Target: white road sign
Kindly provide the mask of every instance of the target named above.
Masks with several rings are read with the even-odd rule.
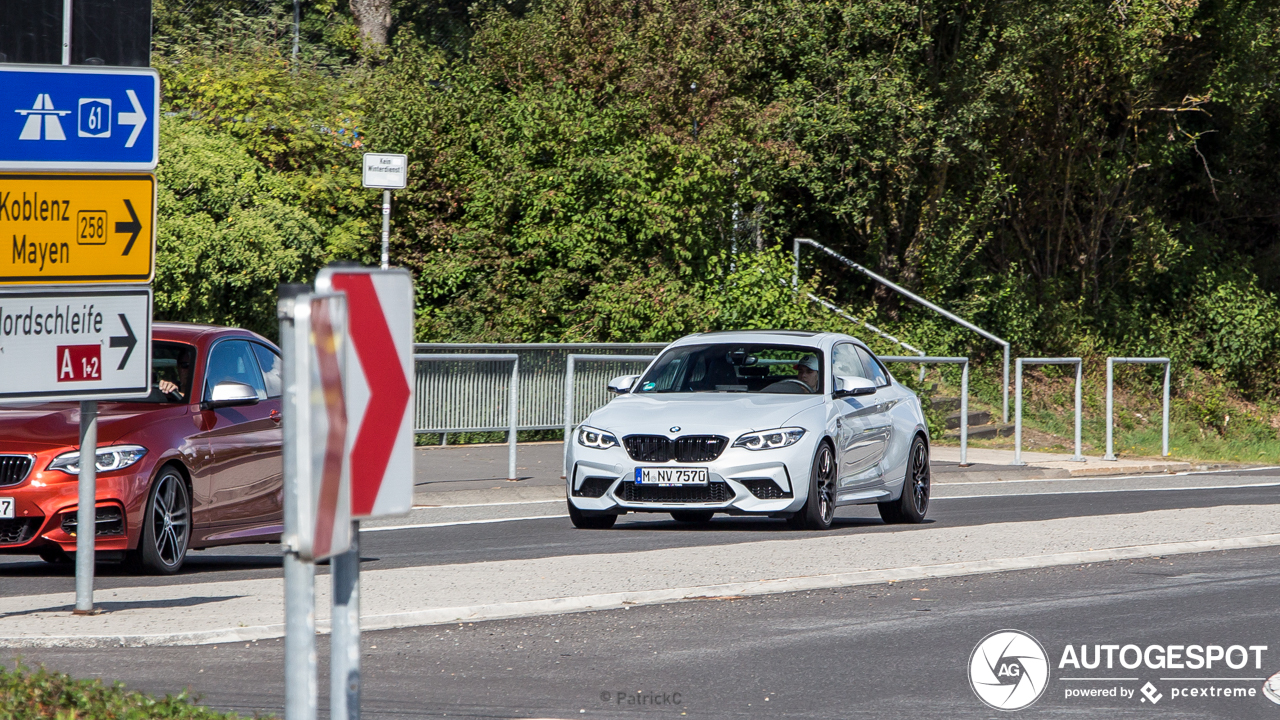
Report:
[[[0,292],[0,401],[17,402],[127,399],[145,397],[151,392],[151,337],[152,295],[149,287],[122,289],[95,288]]]
[[[344,389],[346,375],[345,362],[348,341],[346,300],[342,294],[299,294],[294,305],[294,357],[284,361],[296,363],[293,376],[298,380],[297,407],[286,409],[288,421],[296,423],[293,430],[294,448],[286,441],[286,452],[295,452],[295,483],[285,491],[296,493],[298,512],[297,523],[281,538],[285,547],[297,552],[302,559],[313,562],[346,552],[351,542],[350,458],[347,453],[347,413]]]
[[[407,156],[402,154],[385,154],[365,153],[363,157],[363,186],[368,188],[399,189],[406,187],[407,173]]]

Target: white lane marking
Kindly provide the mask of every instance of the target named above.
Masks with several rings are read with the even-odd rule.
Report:
[[[1181,487],[1128,488],[1114,489],[1101,489],[1093,490],[1081,489],[1061,491],[1022,493],[981,494],[956,496],[945,496],[931,495],[930,500],[968,499],[981,498],[1014,497],[1029,497],[1047,495],[1064,495],[1139,492],[1202,490],[1234,489],[1276,487],[1280,486],[1280,481],[1267,483]]]
[[[417,529],[480,524],[488,524],[505,522],[557,518],[568,518],[568,513],[558,515],[548,515],[484,519],[446,522],[378,527],[360,528],[360,532],[370,532]]]
[[[565,502],[565,498],[558,498],[556,499],[516,501],[506,502],[484,503],[449,505],[429,505],[413,506],[413,510],[437,510],[457,508],[488,507],[515,505],[542,504],[547,503],[560,503]]]
[[[1253,472],[1272,470],[1280,470],[1280,466],[1258,467],[1200,471],[1187,471],[1175,473],[1149,473],[1137,475],[1121,475],[1081,476],[1057,478],[1040,478],[1008,480],[974,481],[958,481],[954,483],[942,483],[947,484],[981,485],[986,484],[1002,484],[1056,482],[1072,482],[1106,480],[1151,479],[1158,477],[1174,477],[1196,475],[1221,474]]]

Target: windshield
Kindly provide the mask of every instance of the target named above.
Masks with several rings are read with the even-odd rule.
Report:
[[[823,392],[822,353],[815,348],[798,346],[734,344],[684,345],[664,352],[636,386],[636,393],[684,393],[717,392],[791,394],[819,394]]]
[[[152,359],[151,393],[148,397],[130,402],[171,403],[182,403],[189,402],[195,356],[195,348],[187,344],[171,342],[153,342]]]

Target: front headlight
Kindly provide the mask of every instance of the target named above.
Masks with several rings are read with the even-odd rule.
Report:
[[[739,447],[751,450],[760,450],[786,447],[794,444],[800,440],[807,431],[802,428],[790,427],[749,433],[741,435],[734,443],[732,447]]]
[[[119,470],[132,465],[144,457],[147,452],[145,447],[134,445],[121,445],[100,447],[96,450],[96,469],[98,473]],[[79,475],[80,450],[60,454],[48,466],[47,470],[59,470],[70,475]]]
[[[617,438],[612,434],[605,431],[587,426],[579,426],[577,438],[579,444],[588,447],[599,449],[607,449],[619,445]]]

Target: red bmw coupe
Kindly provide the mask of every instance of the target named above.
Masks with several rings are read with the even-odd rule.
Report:
[[[96,546],[99,558],[120,559],[152,572],[168,574],[179,570],[189,550],[228,544],[276,542],[282,529],[281,359],[277,346],[247,330],[177,323],[154,323],[152,393],[144,401],[100,402],[97,460]],[[32,553],[50,562],[65,562],[76,549],[79,406],[75,402],[0,406],[0,554]]]

